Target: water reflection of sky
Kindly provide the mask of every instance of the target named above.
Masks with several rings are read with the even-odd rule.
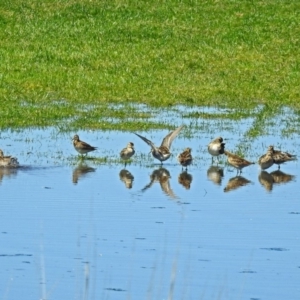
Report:
[[[28,294],[26,298],[123,299],[286,299],[295,300],[299,298],[300,260],[299,228],[300,220],[300,205],[298,191],[298,183],[300,174],[298,160],[281,166],[281,173],[275,165],[261,174],[257,164],[244,169],[241,176],[236,178],[236,171],[224,164],[224,158],[219,166],[211,167],[211,158],[206,151],[206,146],[211,139],[219,135],[226,137],[226,145],[231,151],[242,150],[250,160],[256,161],[270,143],[296,154],[300,143],[297,133],[282,137],[283,122],[269,129],[270,134],[249,140],[245,135],[253,122],[251,118],[241,121],[219,120],[196,120],[171,118],[173,125],[197,123],[196,128],[190,127],[190,133],[183,132],[173,143],[174,156],[164,164],[163,169],[149,155],[149,146],[130,132],[112,132],[80,131],[78,136],[100,149],[90,155],[117,158],[120,151],[130,140],[135,143],[138,157],[124,170],[124,165],[116,163],[96,164],[91,159],[81,163],[76,160],[77,155],[72,146],[71,139],[75,132],[61,134],[54,128],[44,130],[2,131],[0,135],[0,146],[5,152],[18,157],[23,168],[9,171],[0,170],[0,235],[1,245],[0,258],[2,269],[0,273],[0,287],[5,299],[24,298],[24,292]],[[192,147],[195,162],[185,174],[176,161],[176,155],[187,146]],[[168,130],[139,132],[159,144]],[[146,162],[141,162],[144,154]]]

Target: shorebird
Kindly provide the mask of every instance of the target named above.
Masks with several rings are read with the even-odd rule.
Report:
[[[296,155],[293,155],[287,152],[279,151],[280,150],[275,150],[274,149],[273,154],[274,163],[278,165],[278,169],[280,169],[280,164],[290,161],[296,160]]]
[[[19,164],[17,158],[10,156],[4,156],[4,154],[2,150],[0,148],[0,167],[17,167]]]
[[[171,156],[170,148],[172,143],[175,138],[179,133],[184,126],[185,125],[182,125],[176,129],[168,134],[163,140],[161,146],[158,147],[154,145],[154,143],[146,138],[136,133],[135,134],[139,137],[145,142],[149,145],[151,146],[151,152],[154,158],[158,159],[161,163],[166,160]]]
[[[86,154],[87,156],[87,153],[93,151],[97,149],[97,147],[92,146],[85,142],[80,140],[78,135],[76,133],[73,138],[73,143],[75,150],[83,156],[83,154]]]
[[[126,168],[127,160],[130,159],[135,153],[134,144],[131,142],[129,142],[125,148],[120,152],[120,155],[121,159],[125,160],[125,166]]]
[[[191,148],[187,147],[189,148],[186,148],[183,152],[178,155],[178,159],[179,163],[183,166],[181,167],[186,167],[187,170],[187,166],[191,164],[192,162]]]
[[[212,162],[213,164],[213,160],[214,156],[217,156],[218,162],[219,160],[218,156],[222,154],[224,154],[225,144],[222,137],[218,137],[212,141],[208,144],[208,151],[212,156]]]
[[[262,155],[259,159],[258,162],[262,170],[264,170],[270,167],[274,164],[274,160],[273,156],[274,150],[273,146],[269,146],[266,154]]]
[[[234,167],[238,170],[237,173],[242,173],[242,169],[248,166],[255,163],[251,162],[250,162],[243,158],[239,157],[239,156],[232,153],[226,150],[224,150],[224,154],[227,156],[227,160],[230,165]]]

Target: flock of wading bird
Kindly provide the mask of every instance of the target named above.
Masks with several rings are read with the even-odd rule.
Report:
[[[218,137],[208,144],[208,151],[212,156],[212,163],[215,156],[219,161],[219,156],[223,154],[227,155],[227,160],[230,165],[237,169],[237,174],[241,173],[242,169],[255,163],[247,160],[237,155],[225,150],[225,144],[222,137]],[[135,134],[151,147],[151,152],[153,156],[163,164],[163,162],[170,158],[171,154],[170,148],[173,141],[185,125],[182,125],[168,134],[163,140],[160,146],[156,146],[152,141],[136,133]],[[258,163],[263,171],[264,170],[270,168],[273,164],[277,164],[280,170],[280,164],[290,161],[295,160],[297,156],[286,152],[275,150],[273,146],[269,146],[266,153],[259,158]],[[73,142],[74,148],[82,155],[97,149],[97,147],[94,147],[80,140],[78,135],[74,135]],[[193,158],[191,152],[191,148],[187,147],[183,152],[178,155],[178,161],[182,167],[188,168],[187,167],[192,164]],[[134,143],[129,142],[125,148],[120,151],[120,156],[125,162],[125,168],[126,166],[126,162],[135,154]]]
[[[223,175],[223,169],[213,165],[215,156],[219,163],[219,156],[225,154],[229,164],[237,169],[237,175],[229,180],[228,184],[224,189],[225,192],[232,190],[251,182],[240,175],[243,168],[255,163],[247,160],[226,150],[225,149],[225,144],[222,137],[218,137],[208,144],[208,151],[212,156],[212,165],[207,172],[208,178],[220,186]],[[150,153],[161,162],[160,168],[153,171],[150,177],[151,181],[141,190],[144,191],[150,187],[155,182],[159,181],[163,191],[172,198],[177,198],[171,188],[169,182],[170,174],[168,170],[162,167],[163,162],[170,158],[171,154],[170,148],[173,141],[180,132],[184,126],[182,125],[167,135],[162,141],[161,146],[157,147],[153,142],[142,136],[136,133],[135,134],[151,147]],[[274,164],[278,164],[278,170],[271,173],[270,174],[264,171],[260,172],[259,179],[260,183],[268,190],[272,189],[273,183],[287,182],[293,179],[293,175],[286,174],[280,171],[280,164],[290,161],[295,160],[296,156],[283,151],[275,150],[273,146],[269,146],[266,153],[259,158],[258,163],[263,171]],[[191,148],[186,148],[183,152],[178,155],[178,161],[182,167],[182,172],[178,178],[178,182],[183,185],[188,190],[192,181],[192,175],[187,172],[187,167],[192,164],[193,160],[191,152]],[[133,176],[126,168],[127,161],[132,158],[135,153],[134,144],[130,141],[125,148],[121,150],[120,157],[125,163],[125,169],[121,170],[119,176],[127,188],[132,188]],[[19,165],[17,158],[10,156],[4,156],[3,152],[0,148],[0,181],[2,176],[14,171]],[[92,146],[85,142],[80,140],[78,135],[73,136],[73,143],[75,150],[83,156],[88,153],[97,149],[97,147]],[[73,170],[73,183],[77,184],[79,178],[86,173],[94,171],[95,169],[81,164]]]
[[[222,137],[218,137],[208,144],[208,151],[212,156],[212,163],[215,156],[219,161],[219,156],[224,154],[227,156],[227,160],[230,165],[237,169],[237,174],[242,172],[242,169],[255,163],[251,162],[237,155],[225,150],[225,144]],[[163,140],[160,146],[156,146],[152,141],[136,133],[135,134],[151,147],[151,152],[154,158],[158,159],[163,165],[163,162],[169,159],[171,155],[170,149],[173,141],[185,125],[182,125],[168,134]],[[275,150],[273,146],[269,146],[266,154],[264,154],[259,158],[258,163],[263,171],[264,170],[270,168],[273,164],[277,164],[280,170],[280,164],[290,161],[295,160],[297,156],[286,152]],[[81,140],[77,134],[73,137],[73,144],[76,151],[82,155],[86,155],[90,152],[96,150],[97,148]],[[191,152],[191,148],[187,147],[183,152],[178,155],[178,161],[182,167],[186,168],[192,164],[193,158]],[[3,152],[0,148],[0,166],[5,167],[17,167],[19,164],[17,158],[10,156],[4,156]],[[135,154],[134,143],[129,142],[125,148],[120,151],[120,156],[125,162],[125,167],[128,160]]]

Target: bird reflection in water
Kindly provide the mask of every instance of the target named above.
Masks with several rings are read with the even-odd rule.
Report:
[[[222,180],[224,176],[223,168],[216,166],[212,166],[214,165],[210,166],[208,170],[207,171],[207,178],[213,182],[217,185],[221,185],[222,181]]]
[[[237,176],[230,179],[229,180],[225,188],[224,187],[224,192],[227,192],[235,190],[243,186],[245,186],[251,183],[249,180],[241,176]]]
[[[262,186],[263,185],[267,191],[271,191],[273,188],[274,180],[272,176],[266,171],[261,171],[259,175],[258,179]]]
[[[281,170],[277,170],[270,173],[271,177],[272,176],[274,183],[279,184],[283,183],[287,183],[295,179],[295,176],[293,175],[287,174],[281,171]]]
[[[174,193],[170,186],[169,178],[170,179],[171,178],[170,173],[166,168],[161,167],[158,169],[154,170],[150,176],[150,183],[145,186],[142,190],[143,192],[150,188],[155,182],[159,182],[162,190],[166,195],[173,199],[177,199],[178,198]]]
[[[95,172],[96,169],[91,167],[84,163],[80,163],[73,171],[72,177],[72,181],[75,186],[77,184],[79,179],[85,176],[89,173],[91,172]]]
[[[190,189],[191,183],[193,178],[191,174],[189,174],[186,170],[184,171],[183,172],[179,174],[178,179],[179,184],[180,184],[187,189]]]
[[[5,177],[11,178],[17,175],[18,169],[19,168],[4,168],[0,167],[0,184]]]
[[[273,189],[273,185],[285,184],[289,182],[294,180],[296,176],[294,175],[287,174],[278,169],[279,170],[274,171],[270,173],[266,172],[267,171],[262,171],[259,176],[259,182],[265,187],[267,191],[271,191]]]
[[[125,183],[126,188],[131,189],[133,185],[134,177],[128,170],[124,169],[122,169],[119,174],[119,177],[121,181]]]

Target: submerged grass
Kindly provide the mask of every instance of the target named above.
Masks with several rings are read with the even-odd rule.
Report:
[[[257,0],[251,1],[226,0],[222,1],[171,0],[167,1],[134,1],[118,0],[112,1],[80,0],[2,0],[0,4],[0,35],[1,41],[0,58],[0,128],[56,125],[64,129],[88,128],[129,130],[168,127],[166,123],[148,122],[151,116],[126,105],[127,102],[168,108],[175,104],[237,108],[241,110],[222,117],[237,119],[249,116],[252,109],[264,103],[271,112],[264,115],[272,115],[273,109],[286,105],[300,110],[300,93],[299,89],[300,73],[300,13],[298,1]],[[216,118],[215,114],[196,114],[192,118]],[[107,105],[113,103],[126,104],[119,109]]]
[[[94,166],[101,165],[111,165],[109,166],[115,165],[119,165],[124,167],[125,169],[125,161],[121,159],[118,155],[94,156],[96,155],[82,156],[78,155],[76,156],[71,156],[67,158],[67,161],[69,165],[77,167],[88,165],[88,163],[92,163]],[[138,153],[140,154],[135,154],[134,159],[130,159],[126,161],[126,166],[135,165],[141,165],[145,167],[149,166],[153,167],[153,159],[151,155],[144,154],[142,153]],[[159,165],[158,162],[157,165]]]
[[[252,110],[242,109],[238,111],[232,110],[228,112],[224,113],[214,113],[200,112],[202,111],[189,113],[188,114],[184,114],[184,117],[188,118],[192,118],[211,119],[215,118],[220,119],[225,119],[238,120],[255,116],[257,114]]]

